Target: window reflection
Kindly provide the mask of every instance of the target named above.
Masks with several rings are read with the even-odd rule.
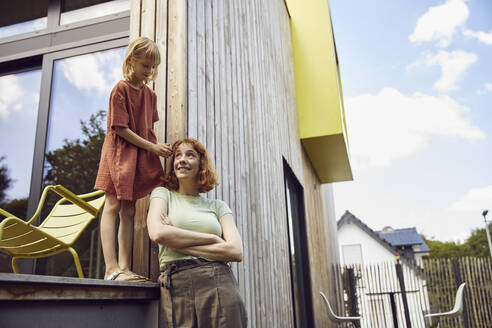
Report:
[[[46,28],[47,24],[47,17],[40,18],[24,22],[12,25],[0,27],[0,38],[10,37],[11,36],[31,32],[42,30]]]
[[[125,47],[114,49],[57,60],[54,64],[49,123],[44,168],[44,185],[61,184],[77,194],[92,192],[97,172],[102,144],[104,140],[106,127],[106,111],[108,104],[110,91],[117,81],[121,79],[121,66],[123,62]],[[79,239],[74,246],[79,255],[85,276],[91,278],[100,278],[104,271],[100,249],[98,226],[98,220],[94,220]],[[63,253],[38,262],[36,271],[43,274],[77,276],[70,253]],[[49,199],[52,204],[57,198]]]
[[[47,25],[47,17],[49,0],[38,0],[34,1],[30,0],[23,0],[7,1],[0,1],[0,11],[2,14],[2,18],[0,21],[0,38],[3,38],[24,33],[37,31],[45,29]]]
[[[64,0],[62,4],[62,12],[60,18],[60,25],[65,25],[85,20],[104,16],[118,13],[130,10],[130,0],[125,0],[101,1],[102,0],[90,1],[93,4],[88,6],[84,3],[85,7],[80,8],[80,1]]]
[[[29,194],[34,146],[41,77],[41,69],[10,75],[0,76],[0,196],[0,207],[21,218],[25,218],[27,210],[27,201]],[[6,254],[0,252],[0,272],[11,272],[10,259]]]

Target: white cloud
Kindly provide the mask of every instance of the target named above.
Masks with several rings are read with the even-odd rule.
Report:
[[[420,42],[437,41],[439,46],[444,47],[448,46],[451,42],[457,28],[464,25],[469,15],[469,10],[464,0],[447,0],[444,4],[430,8],[427,12],[418,19],[414,31],[409,37],[410,41],[415,42]]]
[[[485,134],[477,127],[468,122],[463,116],[470,109],[459,104],[447,95],[434,96],[418,93],[408,96],[393,88],[384,88],[377,95],[364,94],[346,99],[346,108],[349,131],[349,141],[351,153],[356,167],[363,168],[388,166],[395,160],[405,158],[425,148],[431,138],[435,136],[456,137],[463,138],[470,141],[474,141],[485,138]]]
[[[492,31],[488,33],[481,31],[464,30],[463,33],[466,36],[471,38],[475,38],[482,42],[483,43],[490,45],[492,45]]]
[[[439,80],[434,83],[434,88],[440,91],[449,91],[458,89],[457,82],[463,78],[468,68],[478,60],[478,56],[472,53],[468,53],[460,50],[450,52],[444,51],[439,51],[436,55],[427,57],[424,63],[426,66],[439,65],[441,69],[441,76]]]
[[[473,211],[479,214],[485,209],[492,210],[492,185],[480,188],[473,188],[468,191],[463,197],[451,205],[450,209],[454,210],[463,211]]]
[[[482,95],[492,92],[492,83],[485,83],[483,87],[477,91],[477,94]]]
[[[116,76],[114,70],[107,72],[106,69],[112,67],[114,62],[122,62],[117,50],[108,50],[110,51],[101,52],[63,59],[60,64],[63,72],[68,81],[77,88],[82,90],[89,91],[94,90],[102,94],[109,93],[112,87],[115,83]]]
[[[0,118],[6,118],[14,111],[19,111],[21,108],[20,103],[22,96],[23,90],[18,78],[14,75],[9,75],[0,77]]]

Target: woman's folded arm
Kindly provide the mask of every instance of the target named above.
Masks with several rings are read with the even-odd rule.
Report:
[[[151,199],[147,220],[147,225],[150,239],[159,244],[173,249],[177,249],[195,246],[200,246],[219,243],[224,241],[221,238],[213,234],[196,232],[175,227],[164,222],[162,216],[166,219],[167,207],[166,200],[159,198]]]
[[[219,221],[221,225],[223,233],[222,238],[220,241],[213,243],[201,245],[195,245],[191,246],[171,248],[179,252],[184,254],[203,257],[211,260],[241,262],[243,254],[241,239],[233,218],[232,214],[225,214]]]

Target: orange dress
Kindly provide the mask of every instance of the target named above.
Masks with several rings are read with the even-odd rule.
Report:
[[[164,173],[158,156],[134,145],[117,135],[115,131],[116,127],[127,127],[141,137],[155,144],[157,139],[153,131],[153,123],[159,120],[155,93],[146,84],[139,90],[132,87],[125,81],[119,81],[113,89],[110,96],[107,120],[107,131],[101,154],[98,172],[94,188],[115,195],[120,200],[135,200],[146,196],[156,187],[162,185],[160,178]]]

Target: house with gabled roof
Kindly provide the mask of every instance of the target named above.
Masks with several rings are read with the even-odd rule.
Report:
[[[396,267],[400,267],[400,274],[404,283],[409,316],[412,324],[419,327],[424,326],[423,311],[429,310],[429,302],[425,279],[422,273],[422,257],[429,254],[429,249],[415,227],[400,229],[394,229],[388,226],[379,231],[374,230],[349,211],[346,211],[337,223],[340,258],[343,265],[355,271],[355,287],[358,295],[357,306],[361,318],[361,327],[375,327],[392,326],[396,320],[404,325],[404,312],[402,290]],[[376,312],[379,313],[380,318],[372,314]],[[400,265],[394,265],[399,261]]]
[[[396,248],[399,254],[405,255],[405,257],[414,260],[417,264],[422,265],[422,257],[429,255],[430,250],[423,239],[417,231],[415,227],[399,229],[394,229],[389,226],[385,226],[381,231],[377,231],[378,235],[392,245],[392,247]]]
[[[420,265],[422,257],[428,255],[430,250],[423,239],[418,233],[415,227],[399,229],[394,229],[388,225],[380,231],[373,230],[361,220],[347,210],[337,223],[338,236],[341,260],[342,264],[371,264],[391,261],[395,261],[397,254],[403,262],[415,262]]]

